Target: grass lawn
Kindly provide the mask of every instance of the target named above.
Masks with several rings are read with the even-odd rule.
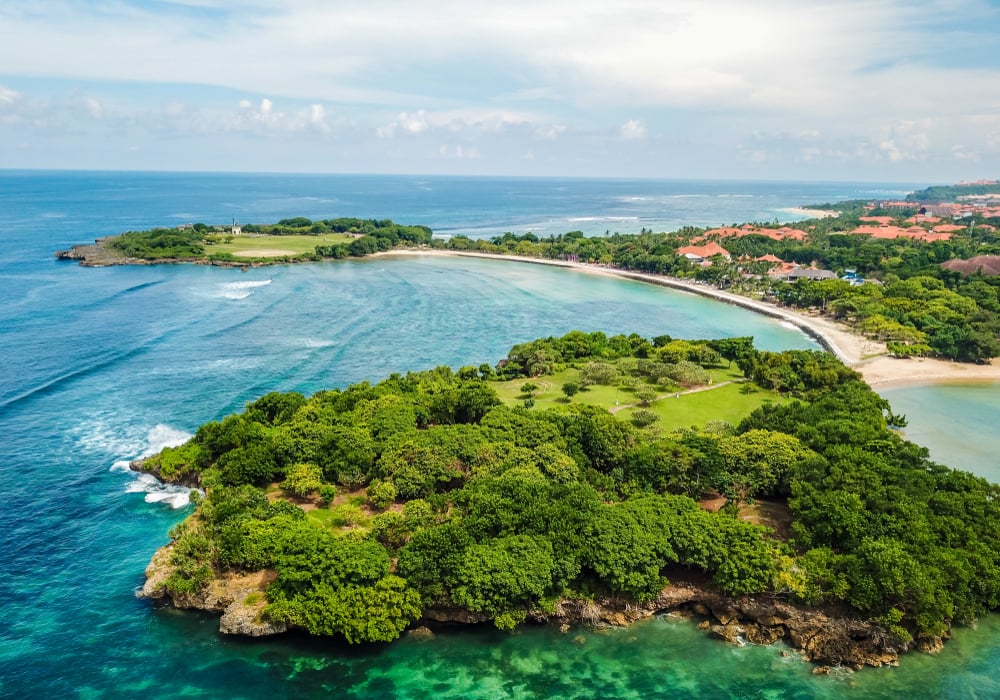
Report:
[[[229,243],[221,243],[209,244],[205,246],[206,253],[210,255],[214,253],[228,253],[238,256],[246,255],[246,251],[266,250],[271,251],[286,251],[281,254],[298,254],[306,252],[313,252],[316,246],[350,242],[354,238],[345,234],[328,233],[316,235],[290,235],[284,236],[258,235],[242,235],[233,237]]]
[[[340,533],[356,530],[367,530],[370,526],[373,513],[368,505],[364,490],[339,494],[330,506],[313,508],[306,510],[306,517],[325,527]]]
[[[764,403],[781,403],[787,400],[775,392],[763,390],[743,382],[742,372],[735,366],[710,370],[713,384],[704,390],[687,393],[680,387],[671,392],[660,392],[660,397],[644,410],[654,411],[661,419],[654,425],[664,431],[695,426],[699,428],[711,420],[722,420],[735,424]],[[610,386],[591,386],[585,391],[580,391],[567,401],[561,390],[563,383],[579,381],[579,370],[567,369],[557,373],[528,380],[523,378],[506,382],[498,382],[493,385],[502,401],[509,405],[521,405],[525,399],[519,387],[529,381],[540,387],[534,394],[534,409],[546,409],[573,403],[593,405],[613,410],[615,406],[625,406],[638,403],[632,390]],[[620,408],[615,415],[627,421],[636,408]]]
[[[672,395],[654,402],[646,409],[660,416],[660,420],[653,425],[667,431],[694,426],[700,428],[710,421],[717,420],[726,421],[735,425],[757,408],[767,403],[783,403],[788,400],[774,392],[762,390],[745,383],[734,383],[695,393],[686,394],[682,393],[676,398]],[[628,408],[623,410],[617,414],[619,418],[628,419],[635,409]]]

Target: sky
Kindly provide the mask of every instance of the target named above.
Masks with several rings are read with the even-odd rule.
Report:
[[[0,0],[0,168],[380,173],[922,182],[950,182],[1000,176],[1000,1],[970,0],[403,0]]]

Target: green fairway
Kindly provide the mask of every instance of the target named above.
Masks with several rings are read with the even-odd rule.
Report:
[[[580,372],[573,368],[529,380],[522,378],[516,380],[495,383],[494,387],[502,401],[509,405],[522,405],[526,397],[520,389],[528,381],[540,387],[533,393],[534,409],[547,409],[572,403],[592,405],[608,409],[624,420],[628,420],[635,410],[649,410],[661,418],[655,425],[664,430],[704,426],[709,421],[720,420],[736,424],[754,410],[767,403],[780,403],[786,400],[776,392],[763,390],[746,382],[736,365],[730,368],[711,369],[712,384],[703,387],[677,388],[672,391],[659,391],[657,399],[647,407],[638,406],[638,401],[632,388],[595,385],[579,392],[567,400],[561,389],[565,382],[579,382]]]
[[[205,249],[208,255],[226,253],[239,257],[275,257],[305,253],[312,253],[317,245],[331,245],[350,242],[354,237],[344,234],[328,233],[316,235],[245,235],[235,236],[228,242],[206,244]]]

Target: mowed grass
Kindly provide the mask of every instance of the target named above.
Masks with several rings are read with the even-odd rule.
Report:
[[[660,420],[654,424],[658,428],[669,431],[684,428],[700,428],[710,421],[725,421],[735,425],[760,406],[771,403],[782,404],[787,400],[775,392],[762,390],[748,383],[734,383],[694,393],[681,393],[676,399],[673,394],[654,402],[646,409],[659,416]],[[617,417],[627,420],[636,409],[628,408],[618,413]]]
[[[229,243],[219,243],[209,244],[205,246],[206,253],[210,255],[214,253],[227,253],[237,256],[245,256],[247,251],[262,250],[287,251],[288,254],[312,253],[317,245],[330,245],[349,242],[355,239],[345,234],[330,233],[315,235],[291,235],[283,236],[261,235],[248,235],[244,234],[233,237]]]
[[[493,384],[503,403],[510,405],[522,405],[525,397],[520,387],[529,381],[540,388],[533,394],[535,411],[574,403],[598,406],[613,412],[622,420],[629,420],[634,410],[649,410],[661,418],[654,426],[664,430],[694,427],[700,428],[710,421],[720,420],[736,424],[757,408],[768,403],[785,403],[785,399],[775,392],[763,390],[745,381],[739,369],[735,366],[710,370],[712,384],[699,391],[691,391],[702,387],[679,387],[672,391],[659,391],[658,398],[647,407],[628,405],[639,403],[632,390],[610,386],[592,386],[575,394],[568,402],[561,389],[565,382],[579,382],[580,374],[577,369],[570,368],[557,373],[528,380],[524,378]]]

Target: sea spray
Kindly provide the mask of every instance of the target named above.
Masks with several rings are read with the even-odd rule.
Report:
[[[222,298],[233,300],[242,300],[252,295],[254,289],[268,285],[272,282],[271,278],[266,280],[248,281],[232,282],[219,285],[220,290],[218,295]]]
[[[110,471],[135,475],[135,478],[125,486],[125,493],[144,493],[146,503],[163,503],[174,509],[181,508],[189,504],[191,492],[200,490],[172,484],[166,484],[151,474],[136,472],[131,469],[132,460],[117,460],[110,466]],[[179,446],[191,439],[192,434],[163,424],[158,424],[148,431],[145,446],[139,458],[149,457],[158,453],[165,448]]]

